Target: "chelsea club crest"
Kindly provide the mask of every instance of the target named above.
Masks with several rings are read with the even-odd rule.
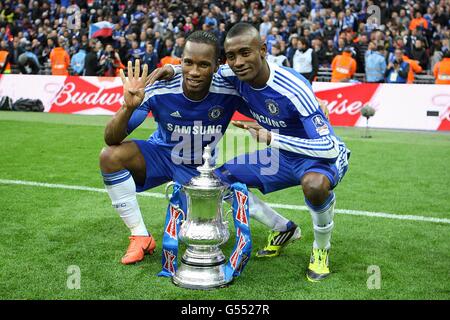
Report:
[[[208,116],[211,121],[213,121],[217,120],[222,117],[224,108],[220,106],[215,106],[208,110]]]
[[[271,115],[278,115],[280,110],[278,105],[274,100],[268,99],[269,100],[265,100],[266,106]]]

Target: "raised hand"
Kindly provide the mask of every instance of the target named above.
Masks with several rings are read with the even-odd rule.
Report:
[[[248,130],[252,137],[258,141],[258,142],[265,143],[269,145],[271,141],[271,133],[258,124],[256,123],[244,123],[240,121],[232,121],[232,124],[237,127],[243,129]]]
[[[134,109],[138,107],[142,102],[145,96],[145,92],[146,82],[148,70],[148,65],[144,63],[142,74],[140,77],[140,61],[138,58],[135,62],[134,69],[131,61],[128,62],[128,77],[125,77],[124,73],[122,69],[120,71],[120,76],[123,83],[124,100],[126,108]]]

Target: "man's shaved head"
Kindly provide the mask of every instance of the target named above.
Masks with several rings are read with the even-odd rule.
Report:
[[[245,35],[254,37],[261,43],[262,41],[258,30],[252,25],[248,23],[240,22],[236,24],[228,31],[226,38],[226,39],[236,37],[240,37]]]

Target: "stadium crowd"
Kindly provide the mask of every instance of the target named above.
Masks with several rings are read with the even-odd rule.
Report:
[[[165,63],[179,63],[187,34],[195,30],[207,30],[215,33],[222,43],[227,31],[235,22],[246,21],[257,27],[263,40],[267,43],[269,60],[282,65],[290,66],[311,80],[316,79],[319,68],[331,68],[331,81],[352,81],[356,73],[365,74],[366,82],[384,82],[411,83],[417,73],[434,75],[437,83],[450,83],[449,26],[450,2],[446,0],[273,0],[251,1],[241,0],[221,1],[195,0],[191,1],[97,0],[5,0],[0,2],[0,73],[41,74],[46,67],[51,69],[51,74],[59,74],[116,76],[120,68],[130,60],[141,59],[152,70]],[[89,38],[89,26],[100,21],[108,21],[113,25],[112,36],[104,38]],[[372,6],[376,6],[374,11],[366,10]]]

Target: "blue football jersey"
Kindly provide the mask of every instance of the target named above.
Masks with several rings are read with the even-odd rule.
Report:
[[[233,85],[247,103],[247,109],[244,113],[248,113],[264,128],[271,131],[272,137],[270,145],[287,154],[301,154],[307,157],[335,161],[339,153],[339,144],[342,144],[336,136],[328,120],[320,107],[309,82],[301,75],[292,69],[269,63],[270,76],[265,88],[253,88],[247,83],[240,81],[228,65],[222,65],[219,69],[219,75],[229,83]]]
[[[200,101],[193,101],[184,95],[182,87],[182,75],[178,74],[173,79],[166,81],[158,81],[145,89],[145,97],[142,103],[133,113],[129,121],[127,132],[129,134],[144,121],[150,111],[158,125],[156,131],[147,139],[164,147],[172,149],[172,159],[178,163],[189,164],[201,164],[203,148],[209,144],[213,150],[225,132],[235,111],[243,109],[245,103],[233,86],[216,74],[214,76],[207,96]]]

